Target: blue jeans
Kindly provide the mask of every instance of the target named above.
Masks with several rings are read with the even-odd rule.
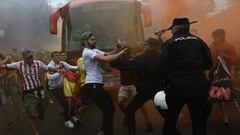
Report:
[[[1,87],[0,88],[0,99],[2,104],[2,108],[3,110],[4,116],[7,122],[12,122],[13,120],[10,110],[9,111],[8,97],[5,92],[5,90],[9,90],[11,95],[14,106],[16,112],[16,116],[19,117],[20,115],[20,108],[18,94],[18,88],[14,85],[9,85],[11,86]]]

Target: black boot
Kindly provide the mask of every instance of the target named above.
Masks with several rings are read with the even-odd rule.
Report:
[[[147,129],[145,129],[149,132],[152,132],[154,129],[152,123],[147,123],[146,125]]]
[[[181,135],[182,134],[181,129],[181,128],[177,126],[175,127],[177,134],[177,135]]]
[[[129,135],[136,135],[136,130],[134,129],[129,129]]]

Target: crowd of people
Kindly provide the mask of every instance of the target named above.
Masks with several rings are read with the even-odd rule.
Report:
[[[102,112],[102,120],[101,129],[97,135],[113,135],[113,120],[115,109],[112,99],[108,92],[103,88],[103,73],[101,68],[101,64],[108,64],[113,68],[119,69],[120,74],[121,86],[118,92],[118,105],[120,109],[125,115],[122,125],[127,126],[129,135],[136,135],[135,112],[140,109],[146,121],[146,128],[149,132],[153,131],[153,126],[149,116],[148,110],[145,104],[148,100],[153,100],[155,95],[161,90],[165,90],[166,96],[167,110],[161,110],[157,109],[164,119],[162,135],[181,135],[177,121],[180,113],[185,103],[190,111],[192,123],[192,131],[193,135],[207,135],[207,120],[209,89],[210,83],[208,74],[212,72],[218,63],[218,55],[223,56],[228,68],[231,73],[234,84],[238,84],[236,79],[238,70],[235,67],[238,61],[238,56],[235,47],[226,40],[225,36],[226,34],[224,29],[218,29],[212,32],[213,43],[208,45],[203,40],[197,36],[197,29],[190,30],[190,23],[188,18],[175,18],[170,27],[166,30],[171,30],[172,37],[164,42],[161,37],[164,31],[157,32],[158,38],[151,37],[138,44],[142,47],[142,52],[138,54],[131,54],[131,46],[122,46],[121,42],[117,42],[116,48],[110,52],[104,52],[98,49],[95,35],[91,32],[84,32],[81,36],[81,44],[84,49],[76,65],[70,65],[67,61],[67,52],[52,51],[48,60],[42,53],[37,53],[35,59],[32,51],[26,49],[22,53],[22,60],[16,58],[12,55],[7,54],[6,56],[0,54],[0,96],[3,113],[6,120],[7,128],[12,128],[15,122],[21,118],[21,110],[19,98],[19,93],[21,93],[26,113],[31,122],[31,125],[35,135],[40,135],[37,123],[37,118],[43,121],[46,105],[46,97],[54,98],[61,108],[64,119],[63,124],[69,128],[75,128],[81,121],[75,115],[75,111],[86,105],[88,100],[92,100]],[[68,71],[74,74],[72,78],[77,79],[78,86],[75,89],[80,89],[80,94],[76,91],[76,103],[79,99],[80,107],[71,99],[65,89],[70,87],[65,86],[68,82]],[[223,118],[224,124],[229,125],[229,120],[225,107],[227,102],[219,102]],[[13,102],[16,113],[16,118],[14,119],[9,111],[8,100],[10,94]]]

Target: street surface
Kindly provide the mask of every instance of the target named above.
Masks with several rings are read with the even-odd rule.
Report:
[[[101,113],[95,105],[95,104],[90,105],[82,119],[83,123],[80,127],[72,129],[66,128],[63,123],[63,118],[59,115],[60,109],[59,104],[53,103],[55,104],[49,104],[47,108],[48,108],[46,116],[44,121],[39,121],[41,135],[96,135],[99,130],[101,121]],[[228,103],[227,109],[229,116],[230,122],[227,128],[222,122],[220,113],[218,105],[214,105],[212,117],[208,121],[208,135],[240,135],[240,114],[237,109],[234,103]],[[147,132],[146,129],[145,122],[141,113],[138,111],[136,115],[137,123],[137,135],[161,135],[163,123],[163,119],[153,107],[153,105],[151,101],[148,102],[149,114],[154,126],[154,131],[151,133]],[[0,135],[33,135],[33,134],[30,124],[23,111],[22,119],[16,123],[13,129],[6,129],[5,122],[3,118],[2,110],[0,107]],[[186,110],[186,106],[182,111],[182,112],[179,118],[178,124],[181,128],[183,135],[191,135],[191,124],[187,108]],[[114,121],[114,135],[127,135],[127,130],[122,126],[123,116],[118,107],[116,106]]]

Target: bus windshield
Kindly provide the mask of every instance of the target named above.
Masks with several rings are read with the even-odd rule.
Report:
[[[103,1],[101,2],[85,3],[77,6],[69,10],[69,17],[71,24],[71,30],[68,31],[68,36],[66,44],[66,51],[74,51],[82,49],[81,41],[80,37],[83,32],[88,31],[92,31],[92,32],[96,38],[97,42],[97,48],[103,50],[110,50],[115,48],[115,37],[119,37],[124,45],[136,46],[137,42],[142,40],[143,36],[143,31],[140,13],[136,7],[133,2],[125,1]]]

